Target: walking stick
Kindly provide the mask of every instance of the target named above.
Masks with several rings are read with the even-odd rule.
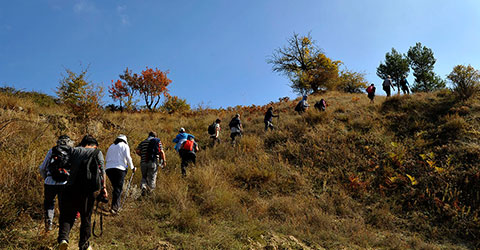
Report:
[[[119,209],[119,211],[122,209],[128,195],[128,192],[131,186],[131,185],[135,172],[132,172],[132,174],[129,180],[126,191],[125,190],[124,196],[121,202]]]

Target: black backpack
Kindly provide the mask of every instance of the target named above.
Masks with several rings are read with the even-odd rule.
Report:
[[[301,101],[296,105],[294,110],[298,112],[303,111],[304,111],[303,102]]]
[[[89,192],[94,192],[98,191],[102,187],[103,179],[102,166],[98,161],[98,156],[100,151],[99,149],[95,149],[91,154],[86,163],[85,185],[85,190]]]
[[[152,138],[149,142],[147,149],[147,153],[146,153],[148,162],[149,161],[154,161],[156,160],[158,155],[159,155],[160,149],[160,139],[158,138]]]
[[[208,134],[211,135],[215,135],[216,133],[216,124],[215,122],[211,124],[208,126]]]
[[[230,121],[229,126],[229,128],[236,127],[238,127],[240,123],[240,120],[238,118],[234,118]]]
[[[63,182],[67,181],[70,175],[71,166],[70,157],[71,151],[71,147],[66,145],[56,145],[51,150],[51,155],[50,160],[48,164],[47,169],[54,181],[59,182]]]

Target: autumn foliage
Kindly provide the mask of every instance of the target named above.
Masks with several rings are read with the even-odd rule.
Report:
[[[136,97],[138,93],[141,96],[145,102],[146,107],[150,110],[156,110],[162,96],[162,94],[165,98],[169,97],[169,91],[167,87],[172,81],[167,77],[168,71],[162,71],[156,68],[154,69],[148,67],[140,73],[142,74],[133,73],[127,67],[123,74],[119,75],[121,80],[113,81],[112,79],[112,84],[109,88],[110,97],[115,100],[120,102],[120,106],[124,103],[128,111],[134,108],[137,102]]]

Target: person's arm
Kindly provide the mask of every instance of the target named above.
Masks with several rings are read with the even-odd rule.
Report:
[[[178,143],[179,141],[179,135],[177,135],[173,140],[174,143]]]
[[[216,129],[215,136],[217,139],[219,137],[220,127],[220,126],[216,126],[215,131]]]
[[[141,156],[141,144],[143,143],[141,143],[136,147],[135,151],[138,156]]]
[[[48,163],[50,160],[52,152],[51,149],[47,152],[47,154],[44,160],[40,166],[39,167],[39,172],[42,178],[45,179],[46,179],[47,175],[47,170],[46,170]]]
[[[104,193],[104,194],[106,198],[108,197],[108,193],[106,187],[106,181],[105,164],[104,157],[102,152],[100,150],[97,156],[98,162],[100,166],[102,173],[103,178],[102,179],[102,185],[101,192]]]
[[[130,168],[131,168],[134,173],[136,169],[134,166],[131,155],[129,146],[126,143],[125,145],[125,158],[126,156],[128,166],[130,166]]]
[[[163,149],[164,148],[162,148],[159,153],[159,155],[163,162],[163,167],[166,167],[166,155]]]

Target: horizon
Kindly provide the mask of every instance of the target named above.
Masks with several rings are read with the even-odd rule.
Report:
[[[144,0],[133,3],[125,1],[105,1],[100,3],[89,0],[46,0],[4,3],[0,12],[0,85],[13,87],[20,90],[41,92],[53,96],[65,67],[77,73],[81,68],[80,64],[89,65],[88,80],[103,85],[105,91],[104,104],[119,104],[111,99],[106,91],[112,80],[116,80],[126,67],[138,73],[146,67],[170,70],[170,93],[185,100],[194,108],[200,106],[212,108],[258,105],[264,105],[283,97],[295,98],[299,96],[292,91],[288,78],[272,71],[272,66],[265,61],[278,48],[286,45],[286,41],[294,32],[304,35],[309,33],[329,58],[344,62],[344,67],[359,72],[364,72],[368,81],[377,87],[377,94],[382,95],[380,78],[376,76],[376,68],[393,47],[402,54],[417,42],[432,49],[437,60],[434,71],[443,78],[458,64],[470,65],[480,69],[480,33],[480,2],[469,0],[458,3],[431,0],[418,2],[412,0],[389,2],[374,0],[361,3],[349,0],[331,2],[327,1],[248,1],[240,3],[228,3],[220,1],[177,3]],[[410,70],[408,81],[413,84],[413,77]]]

